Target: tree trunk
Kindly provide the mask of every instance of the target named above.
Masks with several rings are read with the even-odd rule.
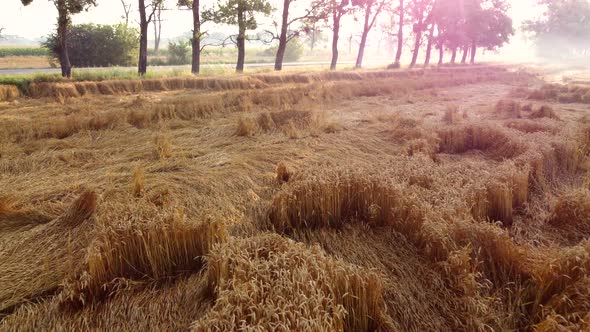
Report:
[[[334,24],[333,28],[332,51],[332,56],[330,68],[332,70],[336,70],[339,55],[338,46],[339,35],[340,23],[341,16],[337,9],[335,9],[333,14]]]
[[[439,46],[439,57],[438,64],[439,66],[443,65],[444,49],[444,44],[441,43]]]
[[[153,22],[154,24],[154,53],[158,55],[160,45],[161,35],[161,8],[159,5],[158,7],[155,11],[156,14]]]
[[[311,44],[310,46],[311,52],[313,52],[316,42],[316,23],[314,20],[313,25],[311,40]]]
[[[276,55],[275,64],[274,68],[276,72],[282,70],[283,62],[288,40],[287,40],[289,8],[291,0],[284,0],[283,10],[282,17],[281,30],[279,38],[279,43]]]
[[[475,64],[475,58],[476,54],[477,46],[475,42],[476,41],[473,41],[471,47],[471,58],[470,62],[471,64]]]
[[[429,65],[431,56],[432,46],[434,35],[433,37],[435,25],[436,24],[432,23],[429,31],[429,35],[428,40],[426,52],[426,58],[424,63],[424,67],[426,67]]]
[[[147,69],[147,41],[148,25],[149,23],[146,17],[146,9],[144,0],[139,0],[140,25],[140,44],[138,66],[138,72],[142,77],[146,73]]]
[[[399,17],[398,41],[397,50],[395,60],[395,64],[398,65],[400,64],[401,56],[402,56],[403,40],[403,36],[404,14],[404,0],[400,0]]]
[[[468,46],[464,46],[463,48],[463,52],[461,62],[461,64],[465,64],[466,62],[466,61],[468,54],[469,48]]]
[[[70,19],[65,1],[66,0],[58,0],[58,28],[57,30],[60,48],[59,57],[61,69],[62,77],[71,77],[71,64],[69,59],[68,46],[68,27],[70,23]]]
[[[366,44],[368,33],[368,31],[364,31],[362,35],[360,44],[359,45],[359,49],[355,66],[357,68],[361,68],[362,66],[363,59],[364,55],[364,52]]]
[[[422,36],[422,31],[420,27],[416,33],[416,37],[415,42],[412,59],[410,66],[410,68],[414,67],[417,61],[418,54],[419,52],[420,44]]]
[[[367,4],[367,8],[365,9],[365,13],[364,26],[359,47],[357,58],[355,66],[357,68],[361,68],[363,60],[366,43],[370,27],[369,22],[371,13],[371,9],[370,4]]]
[[[457,51],[457,47],[454,47],[452,51],[451,64],[455,64],[456,57]]]
[[[129,17],[131,8],[131,4],[127,5],[128,4],[124,1],[126,0],[121,0],[122,5],[124,9],[125,17],[125,26],[127,27],[129,23]]]
[[[237,39],[238,57],[236,67],[236,73],[243,73],[244,69],[245,57],[245,49],[246,27],[246,23],[244,19],[244,10],[240,7],[238,7],[238,23],[239,31]]]
[[[192,57],[191,72],[194,74],[200,74],[200,66],[201,44],[201,38],[200,25],[201,27],[200,18],[200,13],[199,0],[193,0],[192,8],[193,18],[193,37],[191,41],[192,47]]]

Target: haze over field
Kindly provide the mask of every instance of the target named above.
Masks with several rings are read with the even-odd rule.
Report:
[[[0,13],[0,25],[5,27],[4,34],[21,36],[30,39],[36,39],[46,36],[55,29],[55,18],[57,14],[54,5],[48,1],[40,1],[32,6],[25,7],[18,1],[12,1],[3,5],[3,9]],[[536,18],[541,12],[540,8],[535,7],[536,0],[510,0],[511,8],[508,15],[513,19],[516,35],[511,38],[510,43],[506,45],[497,52],[485,52],[481,60],[506,61],[518,62],[531,61],[534,57],[534,50],[530,42],[526,41],[520,29],[521,24],[524,20]],[[83,23],[112,24],[122,22],[123,10],[120,0],[101,0],[96,8],[91,6],[90,10],[73,16],[73,24]],[[162,39],[174,39],[191,32],[192,18],[189,10],[178,10],[173,3],[168,3],[169,9],[162,14],[163,24]],[[345,17],[343,22],[342,35],[355,34],[360,34],[361,24],[355,23],[351,17]],[[234,33],[235,28],[224,26],[218,26],[208,23],[204,28],[230,34]],[[135,2],[131,15],[131,23],[136,25],[139,20]],[[282,0],[270,0],[276,9],[275,15],[279,14],[282,7]],[[261,19],[261,28],[272,29],[272,19]],[[207,0],[203,4],[210,7],[215,1]],[[375,43],[367,45],[369,49],[375,47]],[[153,40],[153,35],[149,34],[148,39]],[[406,51],[403,57],[409,57]],[[357,26],[358,30],[350,29]],[[377,33],[373,33],[373,40]],[[412,47],[407,45],[408,50]],[[327,42],[325,47],[329,47]]]

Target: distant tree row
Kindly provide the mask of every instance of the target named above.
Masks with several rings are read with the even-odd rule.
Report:
[[[461,62],[466,63],[468,56],[473,64],[478,48],[495,49],[507,42],[513,33],[512,21],[507,14],[508,7],[507,0],[291,0],[282,0],[283,4],[280,18],[274,22],[275,31],[267,30],[252,37],[248,32],[259,29],[258,20],[263,16],[270,16],[275,10],[268,0],[219,0],[211,7],[203,8],[199,0],[176,0],[175,7],[191,10],[193,19],[192,34],[190,41],[192,72],[197,75],[200,71],[201,53],[205,47],[212,45],[224,46],[230,42],[237,47],[236,73],[244,71],[246,42],[253,39],[278,40],[275,54],[275,70],[281,70],[289,45],[303,33],[315,32],[319,26],[328,26],[332,32],[332,50],[331,69],[335,70],[338,62],[340,30],[344,16],[352,16],[362,30],[355,67],[362,67],[368,38],[383,13],[390,13],[392,29],[397,22],[396,32],[391,33],[397,42],[397,49],[392,67],[399,67],[405,40],[404,27],[411,26],[413,39],[411,67],[416,66],[421,49],[425,45],[425,66],[430,65],[432,49],[439,49],[438,63],[442,65],[445,52],[451,52],[450,63],[456,63],[458,54],[462,53]],[[138,47],[110,46],[108,42],[123,34],[126,43],[134,38],[128,29],[131,1],[121,0],[125,11],[125,25],[110,29],[104,26],[86,25],[71,29],[71,16],[98,4],[98,0],[52,0],[58,12],[57,32],[48,40],[48,46],[58,55],[63,76],[70,77],[72,59],[78,59],[79,54],[70,54],[72,49],[68,44],[73,43],[89,48],[100,48],[99,54],[105,55],[102,61],[106,64],[123,64],[130,63],[127,56],[137,49],[138,74],[146,74],[148,61],[148,26],[153,23],[157,50],[161,31],[161,14],[165,0],[136,0],[139,16],[139,26]],[[202,26],[208,22],[236,27],[236,33],[217,43],[204,42],[208,33]],[[99,34],[101,40],[88,40],[90,30]],[[115,61],[105,56],[112,47],[112,52],[118,52]],[[20,0],[26,6],[34,0]],[[83,62],[76,60],[76,65]]]
[[[545,11],[542,17],[537,20],[526,21],[524,25],[524,29],[535,42],[540,56],[551,59],[570,59],[576,57],[583,57],[587,58],[590,54],[590,2],[586,0],[538,0],[539,4],[545,6]]]

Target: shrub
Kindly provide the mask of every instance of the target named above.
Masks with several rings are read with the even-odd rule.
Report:
[[[168,65],[180,65],[189,64],[191,60],[189,56],[190,52],[190,45],[188,41],[180,41],[176,42],[169,42],[168,47],[168,54],[169,52],[168,61]]]
[[[134,65],[137,57],[139,36],[137,30],[126,27],[124,24],[112,25],[80,24],[82,25],[74,25],[69,33],[68,50],[71,64],[75,67],[98,67],[121,66],[129,66]],[[57,34],[51,34],[44,43],[44,46],[51,50],[54,57],[58,59],[60,47]]]
[[[295,62],[299,60],[303,54],[304,48],[299,39],[295,38],[288,42],[286,48],[284,57],[284,61],[291,62]],[[263,54],[261,55],[272,56],[276,55],[278,49],[278,45],[270,48],[261,53]]]

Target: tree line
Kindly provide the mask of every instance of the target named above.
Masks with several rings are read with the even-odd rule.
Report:
[[[205,7],[200,0],[176,0],[175,7],[189,10],[192,14],[192,35],[190,41],[192,53],[191,72],[197,75],[200,71],[202,50],[211,44],[203,42],[208,33],[202,26],[211,23],[235,27],[235,33],[219,45],[234,44],[237,48],[236,73],[244,71],[246,42],[255,38],[278,42],[275,57],[275,70],[282,70],[286,50],[289,43],[302,34],[320,25],[328,27],[332,33],[332,55],[330,69],[335,70],[338,64],[340,31],[343,19],[348,16],[355,17],[354,22],[362,29],[356,60],[356,68],[362,67],[368,39],[380,17],[386,14],[391,17],[393,36],[397,43],[397,51],[390,67],[399,67],[405,42],[413,45],[410,67],[418,66],[418,57],[421,51],[425,53],[424,67],[431,63],[431,53],[438,49],[438,64],[443,64],[445,52],[451,54],[450,63],[458,62],[457,56],[461,54],[461,63],[474,63],[478,49],[496,49],[506,43],[514,32],[511,20],[507,13],[509,6],[506,0],[282,0],[280,15],[273,15],[276,11],[268,0],[218,0],[212,5]],[[98,0],[52,0],[58,12],[57,31],[52,37],[52,52],[57,53],[63,77],[71,77],[71,67],[68,45],[73,40],[85,38],[79,34],[72,34],[71,16],[97,5]],[[139,39],[138,74],[146,74],[148,61],[148,28],[150,24],[158,22],[165,0],[134,0],[139,14]],[[274,18],[274,31],[268,29],[254,36],[248,33],[259,28],[259,20],[264,17]],[[125,10],[126,26],[129,22],[131,4],[122,0]],[[123,31],[103,31],[102,35],[106,38],[115,32],[122,35]],[[157,41],[161,30],[161,22],[159,27],[155,24],[155,36]],[[404,27],[411,27],[412,33],[406,37]],[[26,6],[34,0],[20,0]],[[88,42],[100,48],[101,42]]]

